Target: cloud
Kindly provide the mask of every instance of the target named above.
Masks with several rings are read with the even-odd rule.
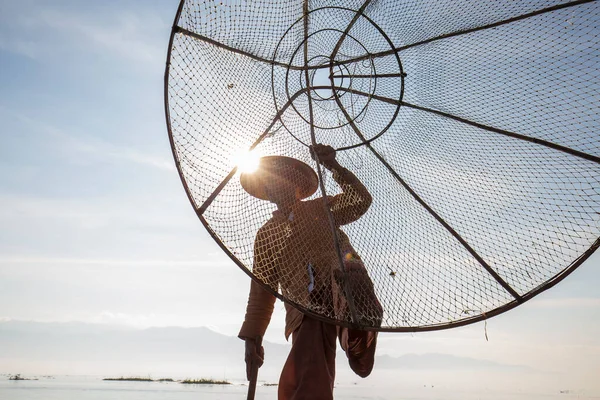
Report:
[[[169,171],[175,171],[175,167],[172,161],[145,154],[128,149],[120,148],[105,143],[92,149],[93,153],[106,155],[115,159],[118,159],[130,162],[153,167]]]
[[[21,40],[10,40],[6,37],[0,36],[0,49],[22,55],[32,59],[36,59],[39,50],[39,46],[35,42],[31,41]]]
[[[120,205],[117,201],[112,202],[63,198],[54,198],[2,195],[0,197],[0,218],[6,221],[20,221],[21,225],[29,221],[46,222],[45,218],[59,221],[64,225],[71,224],[85,228],[96,228],[118,223],[122,226],[127,223],[148,221],[148,218],[141,215],[141,209],[137,208],[138,212],[133,212],[136,208],[133,200],[125,206]],[[168,222],[168,216],[156,215],[153,221],[157,223]]]
[[[112,259],[90,258],[74,258],[52,257],[35,257],[23,255],[17,255],[15,256],[4,256],[0,257],[0,266],[7,265],[25,264],[73,266],[92,265],[100,265],[104,267],[135,267],[144,268],[165,266],[171,268],[181,268],[205,266],[217,267],[218,266],[231,266],[232,261],[224,255],[215,258],[203,259],[174,260],[170,259]]]
[[[89,15],[78,13],[68,13],[45,9],[36,16],[39,23],[51,29],[69,33],[83,42],[87,45],[91,45],[102,51],[108,51],[122,58],[133,59],[139,61],[152,62],[164,59],[165,49],[159,45],[160,41],[155,40],[158,32],[166,29],[166,24],[160,19],[154,16],[143,16],[126,13],[112,16],[107,20],[101,21]]]
[[[156,314],[143,315],[145,314],[138,314],[136,315],[124,313],[107,311],[103,311],[99,314],[91,317],[87,320],[92,323],[111,324],[122,324],[137,327],[148,327],[150,322],[156,318]]]
[[[144,64],[156,64],[165,57],[169,26],[157,13],[136,13],[126,10],[115,9],[109,13],[98,11],[82,3],[74,9],[56,5],[52,8],[38,5],[34,7],[26,2],[16,2],[5,7],[4,14],[0,19],[5,28],[0,30],[0,49],[22,55],[38,61],[44,59],[64,62],[63,56],[67,53],[95,53],[104,55],[108,54],[118,58]]]
[[[531,302],[531,307],[554,309],[559,308],[600,308],[600,297],[586,297],[580,298],[575,297],[571,298],[565,298],[543,299],[536,300]]]
[[[91,136],[87,136],[80,131],[75,134],[69,133],[63,130],[40,120],[7,108],[0,105],[0,114],[6,114],[10,118],[17,121],[26,126],[35,134],[40,134],[49,138],[48,146],[55,147],[66,155],[76,161],[84,160],[90,162],[90,155],[97,156],[99,160],[113,159],[156,168],[167,171],[175,171],[176,169],[173,161],[159,156],[144,153],[131,148],[119,146],[113,144]]]
[[[0,247],[0,261],[10,259],[16,263],[40,263],[65,262],[69,265],[80,263],[87,265],[158,265],[164,260],[190,261],[197,260],[213,260],[220,265],[226,257],[217,258],[202,253],[204,249],[213,250],[216,246],[204,232],[186,204],[184,196],[166,195],[149,202],[147,197],[138,195],[90,197],[68,197],[0,194]],[[165,266],[176,265],[166,261]],[[30,258],[41,255],[42,259]],[[126,261],[131,259],[140,260],[135,262]]]

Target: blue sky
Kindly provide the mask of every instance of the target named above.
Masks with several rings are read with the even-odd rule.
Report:
[[[168,38],[177,1],[22,1],[0,0],[0,117],[2,121],[0,155],[0,320],[76,321],[147,326],[208,326],[224,334],[235,335],[243,318],[249,280],[220,250],[198,221],[183,190],[172,159],[164,117],[163,77]],[[573,375],[573,381],[600,390],[594,379],[600,367],[600,254],[596,254],[561,284],[515,310],[490,320],[487,326],[490,341],[485,341],[483,324],[443,332],[412,335],[381,335],[380,352],[390,354],[437,352],[490,359]],[[283,305],[279,303],[267,339],[283,342]]]

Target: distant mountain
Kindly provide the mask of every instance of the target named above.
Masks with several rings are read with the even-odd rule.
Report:
[[[377,368],[382,369],[400,369],[421,370],[425,369],[430,370],[445,370],[449,369],[454,370],[500,370],[518,372],[533,372],[533,369],[527,366],[503,364],[488,360],[461,357],[445,354],[435,354],[408,354],[398,357],[391,357],[387,355],[381,355],[377,357]]]
[[[244,379],[244,343],[237,338],[220,334],[204,327],[196,328],[168,327],[163,328],[135,329],[108,325],[77,323],[48,323],[9,321],[0,323],[0,373],[75,374],[101,374],[108,375],[131,374],[152,374],[156,376],[211,376]],[[528,371],[527,367],[502,364],[486,360],[460,357],[444,354],[409,354],[398,357],[379,355],[376,360],[376,369],[429,370],[454,370],[459,369],[482,370]],[[267,379],[275,380],[287,356],[290,346],[265,342],[266,362],[260,373]]]
[[[240,339],[220,334],[204,327],[192,328],[173,327],[136,329],[98,324],[73,323],[46,323],[10,321],[0,323],[0,373],[16,373],[23,372],[43,374],[143,374],[147,373],[171,375],[180,375],[184,377],[200,375],[221,377],[224,373],[231,377],[242,379],[244,374],[244,343]],[[264,342],[268,365],[278,369],[284,363],[290,346]]]

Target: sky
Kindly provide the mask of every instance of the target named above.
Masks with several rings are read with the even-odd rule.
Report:
[[[235,336],[243,319],[249,281],[209,236],[191,208],[173,163],[164,115],[163,76],[170,29],[178,1],[155,0],[59,1],[0,0],[0,253],[0,320],[65,321],[126,325],[142,328],[154,326],[206,326],[220,333]],[[570,377],[570,383],[600,391],[597,379],[600,366],[600,254],[595,254],[561,284],[508,313],[471,326],[441,332],[413,334],[381,334],[378,353],[394,355],[437,352],[517,364]],[[283,343],[283,304],[279,302],[266,340]]]

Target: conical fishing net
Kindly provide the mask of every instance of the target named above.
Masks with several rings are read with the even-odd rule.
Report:
[[[409,331],[442,329],[478,321],[513,308],[560,281],[582,263],[600,244],[600,5],[597,1],[501,0],[491,2],[447,0],[297,1],[238,0],[220,1],[183,0],[180,5],[173,28],[165,79],[167,120],[174,155],[185,189],[200,219],[220,246],[242,269],[278,297],[309,314],[335,324],[387,331]],[[290,157],[308,164],[320,179],[318,191],[282,214],[272,202],[251,195],[242,186],[240,177],[254,158],[275,155]],[[336,148],[340,168],[331,170],[313,160],[308,146],[321,143]],[[307,178],[281,165],[273,175],[287,179],[291,187],[303,187]]]

